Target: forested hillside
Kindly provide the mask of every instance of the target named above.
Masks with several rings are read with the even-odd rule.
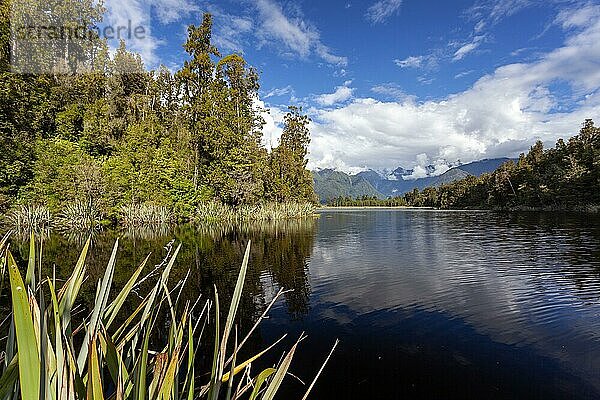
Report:
[[[180,70],[172,72],[164,66],[152,72],[146,69],[139,55],[129,52],[123,42],[112,58],[105,43],[86,50],[89,54],[88,65],[73,65],[67,57],[53,74],[21,75],[11,72],[9,62],[9,3],[4,1],[0,6],[0,209],[3,213],[18,204],[43,204],[55,213],[75,203],[83,204],[108,216],[113,215],[124,205],[149,204],[166,207],[179,217],[188,218],[203,202],[214,201],[235,207],[260,202],[305,202],[314,200],[311,174],[305,167],[309,140],[308,119],[299,108],[291,107],[285,118],[284,132],[278,147],[269,152],[261,143],[264,110],[258,107],[259,74],[238,54],[222,55],[211,40],[212,17],[207,13],[199,26],[189,26],[187,40],[183,45],[188,57]],[[90,8],[78,14],[89,27],[101,17],[101,9],[88,3]]]
[[[416,190],[406,194],[404,198],[407,204],[415,206],[431,206],[445,209],[458,208],[527,209],[580,210],[600,210],[600,128],[595,127],[592,120],[588,119],[583,124],[579,134],[566,141],[559,139],[554,148],[544,150],[542,142],[537,142],[527,154],[522,154],[516,162],[512,161],[506,162],[492,173],[484,174],[480,177],[470,176],[464,179],[436,188],[428,188],[422,191]]]

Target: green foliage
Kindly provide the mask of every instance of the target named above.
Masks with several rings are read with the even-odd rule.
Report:
[[[403,207],[408,205],[407,201],[402,197],[394,197],[386,199],[381,199],[376,196],[367,196],[366,195],[356,198],[348,197],[339,197],[332,199],[327,202],[327,206],[340,207]]]
[[[260,221],[276,221],[296,219],[311,217],[315,216],[315,207],[314,203],[303,203],[289,202],[281,203],[273,202],[248,205],[243,205],[236,207],[229,206],[218,202],[204,202],[197,207],[194,218],[197,222],[237,222]]]
[[[165,207],[179,220],[193,218],[200,203],[216,201],[232,207],[254,204],[265,200],[281,202],[309,202],[314,200],[312,181],[306,167],[307,148],[309,143],[308,118],[294,107],[288,113],[280,146],[269,153],[261,144],[264,110],[257,108],[259,75],[239,54],[222,55],[211,41],[212,17],[206,13],[200,26],[190,26],[184,48],[190,57],[176,74],[163,67],[156,71],[147,71],[139,55],[129,52],[122,41],[111,59],[105,44],[95,43],[79,54],[90,54],[83,68],[74,73],[69,59],[58,74],[36,76],[16,75],[0,68],[0,212],[23,203],[46,204],[54,214],[67,213],[74,216],[72,204],[94,204],[101,215],[117,221],[123,207],[144,204]],[[72,14],[85,25],[100,20],[103,9],[95,2],[90,0],[69,2],[55,8],[54,12]],[[0,6],[0,45],[7,47],[8,5]],[[27,5],[37,10],[40,0],[27,0]]]
[[[103,197],[105,191],[104,176],[102,175],[100,162],[84,152],[78,144],[67,140],[57,138],[46,140],[38,140],[35,152],[34,177],[23,197],[29,200],[44,201],[52,211],[57,212],[67,204],[76,201],[100,201]]]
[[[52,220],[50,211],[45,205],[31,204],[26,205],[21,205],[8,214],[8,219],[11,225],[21,232],[38,232],[50,226]]]
[[[302,108],[289,107],[289,111],[284,118],[284,127],[279,146],[272,151],[269,157],[269,172],[266,180],[267,192],[272,194],[274,201],[316,201],[316,196],[313,189],[313,180],[312,175],[306,168],[307,163],[308,147],[310,143],[310,135],[309,128],[310,120],[307,116],[302,114]]]

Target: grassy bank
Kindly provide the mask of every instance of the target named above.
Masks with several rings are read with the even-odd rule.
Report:
[[[4,354],[0,367],[0,399],[25,399],[50,398],[59,400],[76,399],[242,399],[240,398],[272,400],[287,375],[303,334],[284,355],[278,365],[252,373],[251,365],[277,345],[281,339],[252,356],[241,359],[242,349],[282,292],[278,293],[246,335],[242,336],[236,325],[236,318],[248,268],[250,248],[248,243],[226,318],[221,320],[219,293],[215,290],[214,299],[192,303],[180,301],[180,295],[186,285],[187,277],[175,283],[169,281],[170,273],[182,246],[171,248],[164,260],[147,275],[143,275],[148,257],[137,267],[119,293],[111,293],[119,243],[115,244],[103,277],[97,283],[95,302],[87,309],[77,300],[86,277],[86,260],[90,244],[86,242],[70,277],[65,282],[42,276],[40,265],[42,257],[32,235],[27,266],[22,266],[25,278],[7,246],[7,236],[0,243],[1,272],[0,293],[10,291],[10,312],[2,322]],[[212,358],[210,370],[199,370],[198,354]],[[206,349],[207,335],[213,335],[214,348]],[[307,398],[322,368],[307,389],[303,399]],[[132,297],[138,305],[125,312]],[[161,323],[161,317],[166,317],[166,323]]]
[[[216,202],[210,202],[200,203],[189,216],[179,215],[173,210],[167,207],[148,203],[127,205],[121,207],[116,215],[109,218],[99,205],[93,202],[77,202],[68,204],[56,213],[51,212],[49,208],[42,204],[29,204],[21,205],[8,212],[4,219],[4,223],[15,230],[22,232],[34,231],[39,232],[45,229],[54,228],[64,232],[73,231],[86,231],[95,229],[105,226],[118,226],[130,228],[152,227],[181,222],[212,223],[235,223],[255,221],[274,221],[300,219],[315,216],[316,206],[312,203],[298,203],[294,202],[278,203],[273,202],[250,205],[243,205],[236,207]]]

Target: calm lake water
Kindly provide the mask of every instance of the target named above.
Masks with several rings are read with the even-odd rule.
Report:
[[[337,337],[341,342],[313,392],[313,399],[405,399],[422,398],[591,399],[600,397],[600,221],[597,217],[530,213],[509,215],[481,212],[449,212],[406,210],[347,210],[322,211],[319,219],[275,224],[197,230],[188,226],[145,232],[106,232],[95,237],[89,260],[90,282],[101,276],[115,237],[121,237],[116,284],[124,284],[132,269],[152,250],[151,265],[159,262],[171,237],[184,245],[171,281],[183,278],[191,267],[188,286],[183,295],[191,299],[210,295],[214,284],[225,298],[233,289],[245,244],[252,238],[252,258],[242,308],[241,329],[247,329],[280,287],[295,289],[278,302],[252,342],[249,350],[261,348],[288,332],[288,346],[304,331],[310,336],[300,345],[291,372],[309,383]],[[53,235],[44,243],[46,259],[54,262],[58,274],[67,274],[76,261],[82,238]],[[279,398],[300,398],[304,387],[292,378],[286,378],[286,390]],[[263,363],[276,363],[286,346],[281,344]],[[26,256],[26,245],[15,244],[16,253]]]

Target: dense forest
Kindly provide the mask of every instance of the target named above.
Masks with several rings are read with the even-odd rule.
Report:
[[[234,208],[257,203],[302,203],[314,201],[312,178],[305,165],[309,141],[308,118],[300,108],[289,107],[278,148],[268,149],[261,144],[264,110],[258,107],[259,74],[238,54],[222,55],[211,40],[212,16],[206,13],[199,26],[189,26],[187,40],[183,45],[188,56],[181,68],[173,73],[164,66],[152,71],[146,69],[140,56],[127,50],[124,42],[111,57],[106,42],[98,42],[83,50],[89,55],[86,63],[74,62],[66,57],[63,64],[55,66],[55,73],[29,75],[12,73],[10,63],[10,2],[2,1],[0,9],[0,213],[24,204],[41,204],[54,214],[77,205],[106,219],[116,219],[123,208],[134,205],[161,206],[178,219],[189,219],[204,203],[213,202]],[[94,26],[102,17],[103,9],[94,2],[68,0],[65,9],[73,12],[76,19],[87,26]]]
[[[334,206],[399,206],[432,207],[444,209],[458,209],[465,208],[526,210],[530,209],[596,211],[600,210],[600,128],[595,127],[592,120],[588,119],[584,122],[579,134],[566,141],[559,139],[554,148],[544,149],[541,140],[532,146],[527,154],[521,154],[518,160],[506,162],[492,173],[484,174],[479,177],[471,176],[437,187],[429,187],[421,191],[416,189],[400,197],[383,200],[369,197],[356,199],[344,198],[334,199],[327,204]]]

